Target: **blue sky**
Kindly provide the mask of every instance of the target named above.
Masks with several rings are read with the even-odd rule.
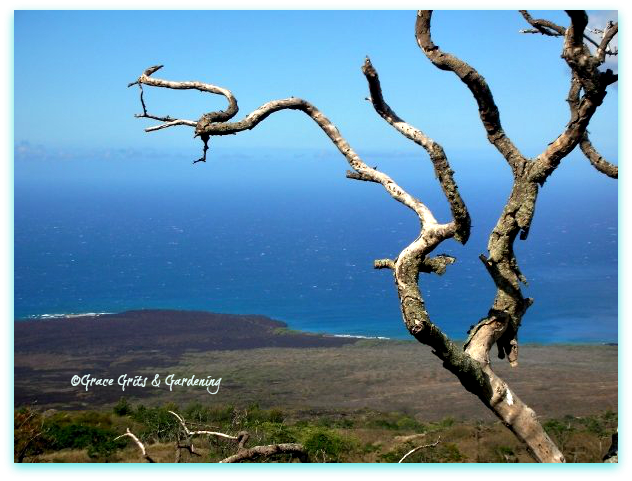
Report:
[[[380,74],[385,97],[398,114],[440,142],[449,154],[475,159],[499,157],[487,143],[471,94],[453,74],[435,69],[420,51],[413,36],[415,12],[345,11],[288,12],[216,11],[17,11],[14,18],[14,137],[16,148],[16,177],[22,174],[19,162],[35,158],[55,162],[99,157],[122,160],[160,157],[197,158],[201,143],[191,140],[192,129],[179,127],[148,134],[142,131],[153,122],[132,117],[140,108],[137,88],[125,88],[147,67],[161,62],[166,67],[156,76],[176,80],[201,80],[231,89],[239,100],[239,118],[268,100],[292,96],[305,98],[320,108],[362,155],[415,153],[419,149],[386,125],[364,99],[368,90],[360,68],[365,55],[369,55]],[[472,64],[489,82],[499,107],[504,128],[526,155],[536,155],[561,132],[568,119],[567,95],[569,71],[560,57],[562,40],[518,33],[526,24],[518,12],[498,11],[466,12],[437,12],[433,18],[433,36],[437,44]],[[327,138],[308,117],[296,112],[283,112],[271,117],[252,131],[213,140],[212,149],[219,152],[253,152],[281,148],[288,151],[314,150],[335,153]],[[224,98],[197,93],[146,88],[146,100],[151,112],[196,120],[204,112],[224,107]],[[590,127],[594,142],[608,158],[617,161],[617,119],[618,89],[612,89]],[[535,11],[531,13],[565,24],[567,20],[563,13]]]

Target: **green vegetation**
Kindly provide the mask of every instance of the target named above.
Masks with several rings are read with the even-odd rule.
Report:
[[[315,334],[303,332],[304,331],[295,330],[285,327],[281,327],[277,328],[273,328],[272,333],[275,335],[315,335]]]
[[[251,435],[247,446],[281,443],[302,443],[308,453],[311,462],[397,462],[407,453],[420,446],[424,446],[407,457],[405,462],[427,463],[480,462],[531,462],[530,456],[501,423],[461,422],[449,417],[437,422],[422,422],[409,414],[394,412],[385,413],[369,410],[320,412],[261,408],[257,403],[246,406],[190,404],[182,407],[172,403],[158,406],[133,405],[122,397],[109,411],[37,411],[31,408],[22,408],[14,411],[15,461],[23,462],[143,462],[137,446],[127,437],[114,440],[129,428],[145,444],[150,455],[158,462],[174,462],[174,442],[182,438],[182,427],[169,410],[180,414],[191,429],[213,430],[233,435],[246,430]],[[562,418],[546,420],[543,424],[570,462],[599,462],[610,445],[610,437],[617,427],[617,414],[610,410],[599,415],[582,417],[566,416]],[[226,439],[195,437],[195,447],[200,456],[183,453],[183,462],[216,462],[236,452],[235,443]],[[270,460],[284,462],[297,461],[285,454]]]

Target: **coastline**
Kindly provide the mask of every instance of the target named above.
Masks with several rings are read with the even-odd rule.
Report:
[[[95,316],[66,317],[62,320],[28,320],[15,323],[14,382],[14,401],[16,407],[35,403],[41,407],[61,409],[88,409],[114,405],[122,396],[151,406],[172,402],[182,406],[195,402],[246,405],[256,403],[264,407],[280,406],[295,409],[365,409],[414,411],[416,415],[432,420],[450,416],[466,419],[490,418],[475,397],[465,392],[456,378],[443,368],[430,349],[413,340],[362,339],[301,332],[286,328],[288,324],[261,316],[243,316],[187,311],[145,310]],[[601,345],[523,344],[520,351],[519,367],[511,369],[506,362],[494,359],[494,368],[535,411],[549,416],[582,415],[618,408],[618,346]],[[221,389],[213,396],[192,387],[173,391],[131,385],[124,392],[116,385],[85,390],[71,385],[71,378],[88,374],[95,378],[144,377],[175,375],[179,377],[221,378]]]
[[[177,317],[185,316],[189,313],[203,313],[211,315],[246,316],[252,316],[273,319],[265,315],[253,314],[236,314],[199,310],[178,309],[164,308],[145,308],[143,309],[136,309],[117,312],[90,312],[48,313],[15,318],[13,322],[17,323],[37,321],[59,321],[77,319],[93,320],[105,316],[112,316],[119,317],[124,315],[129,312],[169,312],[174,313]],[[334,333],[327,332],[320,330],[307,330],[297,329],[289,325],[288,322],[274,319],[275,321],[283,324],[282,328],[307,335],[314,335],[326,337],[342,338],[341,339],[406,341],[417,342],[412,339],[364,334]],[[521,342],[521,346],[592,346],[596,345],[613,346],[618,346],[618,342],[603,340],[596,340],[592,341],[567,341],[535,342],[533,341]],[[461,343],[466,339],[453,338],[454,342]]]

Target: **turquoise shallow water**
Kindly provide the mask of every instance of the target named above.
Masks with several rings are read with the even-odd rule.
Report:
[[[288,322],[291,328],[345,334],[406,338],[390,273],[372,269],[373,259],[393,256],[419,233],[416,220],[405,208],[387,198],[377,187],[337,178],[330,182],[318,178],[297,183],[242,181],[226,186],[212,179],[191,184],[174,182],[64,183],[15,181],[15,318],[61,313],[112,312],[138,308],[198,309],[218,312],[262,314]],[[617,188],[608,184],[584,191],[562,183],[543,192],[528,241],[517,241],[516,249],[521,267],[531,284],[524,291],[537,300],[524,319],[521,337],[524,342],[617,342]],[[464,187],[474,220],[471,241],[464,247],[449,241],[438,250],[455,255],[458,260],[443,277],[424,275],[420,285],[433,319],[452,336],[463,339],[468,328],[487,313],[495,290],[477,255],[485,251],[487,235],[503,204],[507,188]],[[437,190],[425,194],[439,218],[446,218],[447,209]]]

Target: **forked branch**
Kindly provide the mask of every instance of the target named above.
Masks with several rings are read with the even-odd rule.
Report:
[[[197,81],[186,81],[182,82],[170,81],[151,77],[152,74],[161,69],[164,65],[158,65],[145,70],[137,80],[129,84],[128,87],[138,84],[141,92],[140,97],[143,110],[143,114],[137,114],[136,117],[143,117],[163,121],[163,124],[145,129],[146,133],[174,126],[181,125],[195,127],[199,122],[183,119],[175,119],[168,116],[164,117],[155,116],[147,113],[146,105],[144,104],[142,85],[145,84],[150,86],[181,90],[196,90],[224,96],[228,100],[228,105],[227,109],[204,114],[200,120],[205,120],[207,122],[224,122],[230,119],[236,115],[238,111],[237,101],[231,92],[226,89],[210,84]]]
[[[433,165],[435,174],[449,203],[456,228],[454,239],[465,245],[469,237],[471,221],[467,208],[461,197],[446,155],[441,145],[436,142],[418,129],[407,123],[396,114],[384,100],[378,74],[367,56],[362,70],[368,82],[370,93],[370,99],[377,113],[400,133],[425,149],[429,156]]]
[[[598,48],[594,56],[584,42],[584,33],[588,23],[588,17],[584,11],[566,11],[572,22],[565,32],[562,56],[571,69],[573,77],[569,99],[574,95],[578,98],[568,102],[571,107],[571,118],[563,133],[556,138],[535,160],[529,179],[542,185],[560,163],[584,138],[588,124],[596,110],[602,103],[607,93],[607,87],[618,80],[618,76],[608,69],[604,72],[598,68],[603,62],[605,48]],[[604,41],[610,42],[618,29],[613,25],[608,36]],[[580,90],[584,93],[580,97]]]
[[[430,210],[420,201],[407,192],[397,184],[387,175],[365,164],[340,133],[336,126],[312,104],[300,98],[292,98],[270,101],[256,109],[239,122],[228,122],[237,112],[236,107],[237,103],[232,93],[227,89],[198,82],[177,82],[155,79],[143,74],[137,82],[158,87],[174,89],[194,88],[224,95],[231,101],[228,109],[224,112],[213,112],[203,115],[196,123],[178,120],[153,128],[153,130],[168,127],[172,125],[195,125],[195,135],[206,139],[214,136],[234,134],[246,130],[251,130],[273,113],[284,110],[298,110],[308,115],[323,131],[345,157],[350,166],[363,180],[367,180],[381,184],[394,199],[404,204],[416,213],[422,224],[430,226],[437,226],[444,236],[451,235],[454,230],[454,225],[439,225]]]
[[[592,34],[602,34],[602,40],[599,44],[592,38],[584,33],[583,40],[588,43],[597,48],[597,56],[603,64],[606,55],[616,56],[619,53],[609,45],[618,30],[618,23],[609,22],[605,30],[597,29],[591,29]],[[546,36],[563,37],[567,29],[550,21],[542,19],[535,19],[525,10],[519,10],[525,20],[535,28],[520,30],[520,33],[538,34],[542,34]]]

